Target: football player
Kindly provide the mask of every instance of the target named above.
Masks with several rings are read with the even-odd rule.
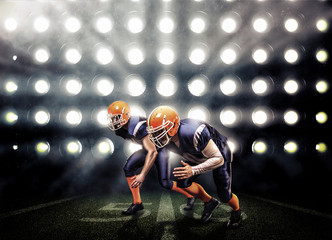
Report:
[[[194,179],[201,174],[211,171],[213,172],[213,177],[217,190],[218,195],[221,201],[228,204],[232,209],[230,217],[226,227],[238,227],[242,218],[238,197],[231,192],[231,170],[232,154],[227,144],[227,138],[221,134],[214,128],[205,122],[188,118],[181,120],[175,110],[167,106],[161,106],[154,109],[147,120],[147,130],[150,135],[150,139],[157,147],[161,149],[165,147],[181,155],[187,161],[181,161],[182,167],[174,168],[173,175],[178,178],[177,185],[182,188],[195,197],[203,200],[205,206],[203,212],[202,219],[205,223],[212,216],[212,212],[220,205],[219,201],[204,193],[204,189],[193,183]],[[204,195],[204,198],[199,197]]]
[[[144,147],[132,154],[127,160],[123,169],[130,189],[133,197],[133,202],[130,207],[122,212],[124,215],[130,215],[144,208],[140,195],[140,188],[153,164],[155,163],[158,173],[158,179],[161,186],[168,189],[181,193],[187,197],[187,204],[184,209],[186,210],[190,210],[194,207],[195,198],[181,188],[177,187],[177,183],[170,180],[170,167],[166,150],[162,149],[157,150],[154,144],[149,139],[146,129],[146,119],[138,116],[131,116],[130,108],[127,103],[120,101],[115,101],[108,106],[108,127],[115,132],[116,135],[128,140],[141,144]],[[142,168],[140,173],[136,175],[135,173],[137,169]]]

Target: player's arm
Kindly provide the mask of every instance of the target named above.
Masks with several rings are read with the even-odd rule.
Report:
[[[206,161],[200,164],[195,166],[191,166],[185,162],[181,161],[183,167],[179,167],[174,169],[175,171],[173,172],[174,176],[178,178],[179,179],[183,179],[191,177],[191,176],[201,174],[206,172],[211,171],[218,167],[222,166],[224,163],[224,159],[218,148],[211,138],[206,147],[201,151],[202,153],[207,159]]]
[[[150,140],[147,134],[142,140],[144,149],[147,151],[147,152],[144,165],[140,173],[132,178],[134,180],[132,184],[130,185],[133,187],[138,187],[142,184],[145,179],[146,176],[150,170],[153,165],[158,153],[155,146]]]

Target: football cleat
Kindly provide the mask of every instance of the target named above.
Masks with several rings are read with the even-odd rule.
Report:
[[[193,209],[195,201],[196,201],[196,198],[194,197],[190,198],[187,198],[187,203],[185,207],[183,209],[187,211],[189,211]]]
[[[143,203],[138,204],[134,204],[134,203],[126,210],[122,211],[122,214],[127,215],[131,215],[135,213],[140,210],[143,210],[144,208]]]
[[[230,228],[235,228],[239,226],[242,220],[242,214],[241,209],[240,209],[236,211],[232,211],[231,214],[230,218],[227,224],[227,227]]]
[[[207,222],[211,217],[214,210],[215,210],[219,207],[220,203],[217,199],[213,198],[208,202],[205,202],[204,204],[204,208],[203,213],[201,219],[203,222]]]

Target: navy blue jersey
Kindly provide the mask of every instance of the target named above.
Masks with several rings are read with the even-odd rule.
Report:
[[[202,153],[201,153],[205,148],[210,140],[212,139],[221,151],[224,148],[227,141],[227,138],[221,134],[214,128],[208,124],[202,121],[187,118],[180,121],[180,124],[178,132],[179,142],[179,148],[172,141],[169,145],[168,149],[182,155],[185,159],[199,164],[205,161],[206,159]]]
[[[120,129],[115,131],[116,135],[121,137],[126,140],[130,140],[134,142],[142,145],[142,139],[148,134],[146,130],[146,118],[143,117],[133,116],[129,119],[128,124],[128,130],[121,128]]]

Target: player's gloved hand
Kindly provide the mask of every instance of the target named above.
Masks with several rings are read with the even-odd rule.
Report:
[[[131,185],[132,188],[136,188],[141,186],[145,179],[145,176],[143,174],[139,174],[130,179],[133,180],[134,180]]]
[[[173,174],[175,174],[173,175],[179,179],[184,179],[189,178],[194,175],[193,174],[191,165],[188,164],[183,161],[180,162],[182,163],[183,167],[178,167],[174,168]]]

